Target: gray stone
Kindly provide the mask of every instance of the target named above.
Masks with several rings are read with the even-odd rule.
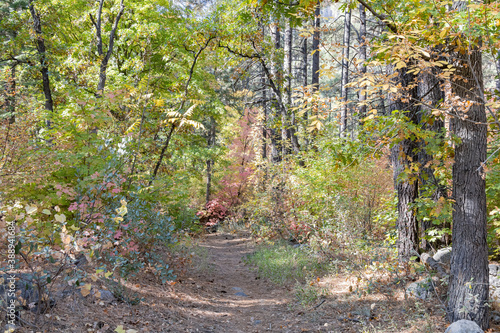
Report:
[[[490,286],[490,300],[492,309],[496,311],[500,311],[500,288],[497,288]]]
[[[55,301],[53,299],[49,299],[48,304],[47,301],[39,302],[40,298],[35,278],[31,274],[21,273],[17,274],[6,274],[0,275],[0,281],[3,281],[0,285],[0,306],[6,304],[8,297],[7,297],[11,287],[10,283],[12,282],[16,293],[15,299],[20,303],[20,308],[28,309],[34,312],[39,312],[38,307],[42,302],[42,312],[55,305]],[[46,288],[42,288],[42,293],[46,292]],[[45,281],[40,281],[40,285],[43,285]]]
[[[116,300],[115,296],[110,291],[106,290],[100,290],[102,289],[98,290],[100,294],[100,300],[107,302],[112,302]]]
[[[489,267],[489,274],[495,276],[497,276],[499,273],[500,269],[500,265],[494,264],[490,264]]]
[[[238,292],[234,294],[237,296],[246,297],[250,297],[248,295],[243,292]]]
[[[243,292],[243,289],[239,287],[232,287],[232,289],[239,292]]]
[[[500,323],[500,315],[494,312],[493,314],[492,312],[491,321],[496,324]]]
[[[431,297],[434,291],[434,287],[433,284],[435,283],[431,278],[427,278],[422,280],[414,282],[409,285],[406,290],[406,294],[409,296],[415,297],[420,299],[425,300]]]
[[[372,314],[371,311],[371,307],[362,307],[354,311],[353,312],[353,313],[367,318],[371,318]]]
[[[447,248],[439,249],[433,257],[433,259],[442,264],[443,265],[449,266],[451,261],[451,258],[452,248],[450,247]]]
[[[421,261],[426,264],[430,266],[433,269],[437,271],[438,275],[442,278],[446,277],[447,273],[447,267],[440,262],[437,261],[427,253],[423,253],[421,256]]]
[[[460,320],[453,323],[446,329],[445,333],[484,333],[484,332],[475,322],[467,320]]]
[[[500,278],[497,276],[490,275],[489,278],[489,283],[490,287],[500,288]]]

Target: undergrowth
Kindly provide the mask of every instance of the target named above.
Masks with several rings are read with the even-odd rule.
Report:
[[[329,262],[316,254],[306,246],[291,246],[285,242],[270,242],[259,246],[255,252],[247,257],[247,263],[255,266],[259,276],[267,279],[278,285],[285,285],[289,286],[293,285],[294,294],[300,304],[304,306],[308,306],[317,302],[320,297],[326,295],[326,291],[316,287],[315,282],[322,276],[326,275],[331,269]]]

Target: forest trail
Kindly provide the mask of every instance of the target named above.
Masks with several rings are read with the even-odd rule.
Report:
[[[254,245],[250,236],[222,233],[208,234],[199,244],[203,248],[207,249],[210,257],[211,267],[201,274],[190,277],[185,281],[180,280],[182,285],[191,284],[191,289],[180,288],[178,296],[182,298],[183,294],[187,292],[191,294],[186,300],[188,304],[183,304],[186,308],[184,327],[178,326],[177,331],[182,332],[231,332],[238,333],[261,332],[309,332],[328,331],[320,329],[319,324],[314,325],[308,320],[304,320],[300,317],[304,312],[291,310],[290,306],[293,302],[293,294],[285,287],[278,286],[258,277],[257,273],[244,263],[244,258],[254,251]]]
[[[141,299],[137,304],[133,305],[122,302],[101,302],[98,298],[75,296],[59,303],[52,316],[58,318],[46,332],[81,332],[110,333],[120,332],[133,333],[139,332],[160,333],[168,332],[183,333],[242,333],[275,332],[285,333],[314,332],[335,333],[380,332],[389,333],[444,332],[446,323],[436,301],[417,304],[406,302],[403,292],[397,290],[387,293],[375,293],[359,297],[352,289],[357,277],[353,274],[322,277],[318,286],[328,290],[327,296],[307,308],[298,304],[291,286],[280,286],[260,277],[253,267],[245,264],[245,258],[256,250],[256,244],[248,234],[217,233],[204,236],[196,240],[194,246],[188,244],[187,249],[193,254],[193,264],[185,266],[184,271],[180,273],[175,283],[163,284],[150,272],[140,273],[131,280],[123,281],[128,299]],[[428,326],[431,318],[438,326]]]

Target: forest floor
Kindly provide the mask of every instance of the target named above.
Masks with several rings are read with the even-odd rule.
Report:
[[[234,233],[217,233],[207,235],[197,240],[197,248],[203,250],[206,257],[197,265],[187,269],[179,276],[175,285],[161,284],[152,274],[143,274],[125,283],[128,295],[135,295],[141,298],[140,304],[132,305],[122,302],[103,302],[90,296],[84,297],[80,294],[65,298],[45,317],[46,324],[39,330],[27,330],[33,332],[99,332],[103,333],[166,332],[231,332],[238,333],[271,332],[395,332],[401,333],[420,332],[443,332],[447,326],[438,300],[420,301],[405,299],[403,292],[398,290],[389,295],[385,293],[374,293],[360,297],[352,292],[353,276],[340,274],[321,278],[318,284],[328,292],[314,305],[307,307],[300,305],[294,296],[290,286],[278,286],[260,277],[255,269],[245,264],[245,257],[255,251],[255,243],[249,235]]]

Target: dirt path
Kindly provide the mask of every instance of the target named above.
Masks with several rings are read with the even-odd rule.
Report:
[[[361,297],[352,292],[352,283],[356,276],[344,275],[322,278],[318,285],[328,290],[328,296],[316,306],[305,308],[297,305],[292,291],[259,278],[255,271],[244,263],[244,258],[255,250],[255,245],[249,236],[225,233],[209,234],[198,241],[198,245],[208,253],[203,265],[195,262],[192,268],[180,275],[175,285],[162,284],[150,273],[143,273],[124,283],[128,294],[141,299],[140,304],[132,305],[121,302],[106,303],[91,297],[74,297],[58,304],[51,327],[43,332],[78,332],[113,333],[118,332],[135,333],[140,332],[161,333],[166,332],[185,333],[244,333],[267,332],[293,333],[302,332],[347,333],[366,332],[388,333],[444,332],[445,323],[440,312],[435,309],[436,302],[432,301],[416,306],[405,301],[405,296],[401,292],[391,295],[372,294]]]
[[[192,299],[193,316],[199,315],[203,322],[193,319],[191,322],[195,332],[233,332],[237,333],[260,332],[294,332],[309,331],[311,325],[297,320],[295,312],[290,310],[289,306],[293,301],[290,292],[283,287],[278,287],[265,280],[258,278],[257,274],[244,264],[243,258],[253,252],[253,244],[249,237],[220,233],[208,235],[199,245],[208,250],[214,267],[196,279],[190,278],[191,284],[196,285],[198,299]],[[185,331],[190,332],[189,327]]]

